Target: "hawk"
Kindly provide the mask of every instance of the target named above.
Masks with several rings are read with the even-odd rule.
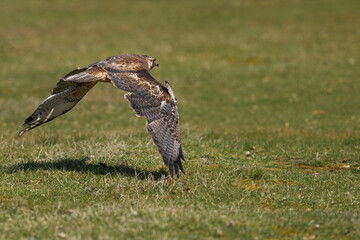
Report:
[[[63,77],[52,91],[50,96],[41,103],[31,116],[24,121],[23,128],[19,134],[20,136],[26,132],[34,128],[52,120],[70,110],[85,96],[87,92],[99,82],[111,82],[114,86],[127,92],[124,96],[130,103],[131,108],[133,109],[137,116],[142,116],[146,118],[147,131],[151,134],[153,141],[162,157],[165,164],[169,169],[172,178],[174,171],[179,178],[179,168],[185,175],[181,160],[184,160],[180,136],[179,116],[177,108],[177,101],[171,88],[166,80],[164,86],[151,76],[149,71],[159,64],[156,59],[147,55],[124,54],[122,55],[110,57],[82,68],[76,69]]]

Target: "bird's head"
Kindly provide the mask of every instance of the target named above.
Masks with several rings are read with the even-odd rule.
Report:
[[[145,57],[147,61],[149,67],[149,71],[156,66],[157,68],[159,65],[155,58],[152,57],[147,55],[143,55],[143,57]]]

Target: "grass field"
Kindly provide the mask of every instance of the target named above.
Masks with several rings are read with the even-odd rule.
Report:
[[[208,239],[360,239],[360,67],[360,4],[358,0],[220,1],[88,1],[2,0],[0,6],[0,239]],[[148,54],[158,59],[160,67],[152,70],[152,75],[161,82],[169,81],[178,99],[186,173],[179,179],[171,180],[163,163],[145,128],[145,119],[135,117],[121,91],[108,84],[99,84],[69,113],[18,138],[17,134],[23,121],[50,92],[60,78],[78,66],[84,66],[110,56],[124,53]]]

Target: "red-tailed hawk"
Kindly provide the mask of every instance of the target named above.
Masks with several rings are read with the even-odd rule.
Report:
[[[110,82],[116,87],[126,91],[125,97],[130,103],[137,116],[144,116],[147,120],[147,128],[163,159],[165,164],[169,169],[171,177],[173,177],[173,171],[179,178],[179,169],[185,174],[181,161],[185,159],[182,150],[180,137],[179,116],[177,108],[177,101],[171,88],[168,82],[165,82],[165,86],[162,85],[150,75],[149,71],[158,64],[155,58],[145,55],[123,54],[125,55],[113,56],[101,61],[73,71],[63,77],[52,91],[50,96],[43,101],[31,116],[26,119],[23,125],[23,130],[18,134],[21,135],[33,128],[50,121],[72,109],[83,97],[87,92],[99,82]]]

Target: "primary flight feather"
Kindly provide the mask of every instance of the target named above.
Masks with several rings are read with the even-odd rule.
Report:
[[[165,86],[162,85],[150,75],[149,71],[158,64],[155,58],[146,55],[125,54],[117,56],[113,56],[101,61],[73,71],[63,77],[52,91],[50,96],[43,101],[30,117],[26,119],[23,125],[23,130],[19,133],[20,137],[25,132],[52,120],[72,109],[86,94],[89,90],[99,82],[111,82],[114,86],[127,92],[124,96],[130,103],[137,116],[144,116],[147,120],[147,129],[158,149],[172,177],[174,172],[179,178],[179,170],[185,173],[181,162],[184,158],[181,145],[179,121],[179,116],[177,108],[177,101],[171,88],[168,82],[165,82]]]

